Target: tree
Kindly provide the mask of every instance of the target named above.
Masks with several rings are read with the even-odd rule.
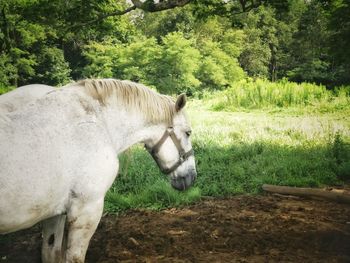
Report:
[[[54,86],[67,84],[71,80],[70,75],[71,69],[69,68],[69,64],[65,61],[64,56],[62,50],[55,47],[43,47],[37,57],[37,63],[34,69],[36,73],[32,78],[32,82],[43,83],[48,85],[52,85]]]
[[[166,93],[177,93],[184,92],[191,93],[200,85],[200,81],[196,77],[196,72],[198,71],[201,57],[200,53],[194,46],[194,41],[184,38],[183,34],[179,32],[171,33],[162,38],[163,45],[162,50],[162,56],[157,61],[157,75],[153,76],[153,82],[157,87],[159,91]]]
[[[229,86],[234,82],[243,78],[245,74],[238,62],[238,58],[243,50],[243,45],[245,38],[245,36],[242,30],[238,30],[228,29],[224,27],[222,22],[215,18],[205,22],[196,28],[197,47],[200,51],[203,58],[200,65],[200,69],[197,75],[198,78],[201,82],[201,89],[208,89],[212,90],[219,89],[223,89]]]
[[[326,1],[330,18],[329,21],[328,27],[330,31],[329,41],[330,47],[330,55],[332,56],[331,67],[334,72],[334,80],[338,85],[350,83],[350,18],[350,0],[338,0],[336,1]]]
[[[327,43],[329,36],[327,28],[327,18],[323,9],[319,2],[315,1],[311,1],[307,8],[300,18],[298,31],[294,34],[291,48],[291,53],[295,60],[293,68],[287,72],[288,76],[295,81],[306,81],[310,82],[327,83],[332,78],[330,74],[330,63]]]
[[[278,45],[278,39],[276,38],[277,26],[277,21],[274,17],[273,9],[263,6],[244,15],[242,21],[244,25],[244,31],[246,36],[245,41],[245,46],[240,56],[239,60],[243,68],[250,76],[274,79],[274,75],[275,51]]]
[[[41,0],[0,0],[0,85],[15,86],[37,82],[43,82],[53,85],[60,85],[72,79],[80,79],[84,77],[111,77],[134,80],[159,88],[162,92],[175,93],[183,91],[190,93],[206,89],[224,89],[236,81],[247,76],[268,78],[273,81],[286,77],[296,81],[320,82],[329,85],[350,83],[350,72],[349,49],[350,41],[349,0],[299,0],[289,1],[267,0],[131,0],[88,0],[83,2],[79,0],[57,0],[53,1]]]
[[[149,37],[155,37],[160,44],[161,38],[165,36],[169,33],[176,32],[181,32],[187,37],[191,37],[196,23],[195,18],[193,14],[191,6],[187,6],[180,9],[174,9],[156,13],[144,13],[136,18],[136,26],[144,36]]]
[[[13,84],[13,80],[17,79],[18,77],[17,73],[18,75],[17,68],[12,64],[12,60],[11,58],[8,54],[2,53],[0,55],[0,87],[5,87],[12,86]]]
[[[201,53],[203,57],[197,77],[201,81],[201,85],[202,89],[223,89],[229,86],[236,81],[240,80],[244,77],[244,73],[241,67],[239,66],[237,58],[231,57],[225,52],[220,48],[219,43],[208,40],[203,42],[201,46]]]
[[[17,86],[37,82],[43,82],[53,85],[58,85],[66,82],[72,77],[77,80],[82,77],[82,71],[87,62],[82,55],[83,46],[91,41],[102,41],[111,36],[125,43],[131,39],[135,31],[129,17],[115,17],[107,18],[102,21],[92,24],[88,27],[75,27],[71,25],[96,18],[100,12],[108,12],[114,8],[122,9],[127,3],[104,0],[100,1],[92,0],[83,2],[76,0],[69,1],[59,0],[54,1],[38,0],[34,1],[24,0],[9,1],[1,0],[0,19],[0,52],[6,59],[2,64],[7,66],[12,64],[16,70],[10,69],[10,76],[0,82],[5,85]]]
[[[96,23],[109,17],[121,16],[126,14],[137,9],[150,13],[163,11],[176,8],[177,7],[182,7],[188,4],[192,4],[196,7],[194,9],[197,15],[201,17],[209,15],[219,15],[228,17],[247,12],[256,8],[263,4],[270,1],[274,2],[276,0],[224,0],[226,1],[218,0],[160,0],[162,1],[154,0],[129,0],[133,5],[125,6],[121,9],[114,9],[114,11],[104,12],[98,12],[98,15],[94,18],[85,20],[85,22],[77,22],[73,27],[83,27],[92,24]]]
[[[113,59],[118,51],[118,45],[116,44],[115,46],[111,43],[107,41],[100,43],[93,41],[83,47],[82,53],[87,63],[82,72],[83,76],[89,78],[110,78],[114,77],[113,72],[114,66]]]

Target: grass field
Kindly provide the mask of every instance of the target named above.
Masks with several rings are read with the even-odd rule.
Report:
[[[211,103],[200,101],[193,101],[189,103],[188,112],[192,123],[193,131],[192,141],[195,152],[198,174],[198,178],[193,188],[185,192],[178,192],[172,189],[165,176],[161,174],[153,160],[141,146],[137,146],[121,156],[121,168],[119,176],[108,193],[105,204],[105,210],[109,212],[116,212],[133,207],[160,208],[185,204],[198,200],[202,196],[225,196],[245,193],[254,194],[261,192],[261,185],[265,183],[294,186],[306,186],[317,187],[328,185],[341,184],[350,179],[350,107],[346,106],[336,111],[332,110],[312,107],[303,107],[282,109],[276,107],[263,110],[249,110],[233,112],[212,111],[213,107]]]

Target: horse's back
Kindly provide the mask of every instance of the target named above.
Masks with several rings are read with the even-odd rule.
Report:
[[[32,84],[30,85],[22,86],[0,96],[0,114],[5,113],[12,112],[17,110],[23,107],[29,103],[34,101],[39,98],[40,98],[49,92],[55,89],[54,87],[46,85],[36,84]]]

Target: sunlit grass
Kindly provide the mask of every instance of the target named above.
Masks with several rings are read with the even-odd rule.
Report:
[[[247,113],[233,113],[202,111],[192,110],[190,116],[193,116],[194,136],[193,140],[197,152],[196,156],[199,162],[198,169],[201,176],[198,179],[198,185],[201,185],[202,194],[217,195],[228,195],[238,193],[258,193],[262,184],[267,183],[301,186],[318,186],[339,183],[339,172],[333,152],[335,137],[341,138],[341,145],[343,157],[342,163],[348,162],[346,158],[349,154],[350,123],[348,116],[307,116],[303,115],[299,116],[276,115],[263,112]],[[342,173],[349,174],[350,170],[344,169]]]
[[[189,204],[200,199],[201,195],[199,187],[194,187],[190,189],[183,193],[174,190],[166,180],[158,179],[153,184],[145,185],[147,186],[136,193],[132,192],[124,194],[120,194],[115,187],[113,188],[107,193],[105,201],[105,210],[112,212],[117,212],[132,208],[143,207],[154,209],[158,209],[166,207],[174,206],[178,206],[182,205]]]
[[[307,113],[301,108],[296,108],[292,111],[257,110],[249,112],[215,112],[208,110],[209,106],[199,101],[191,101],[188,106],[188,114],[192,122],[193,132],[192,140],[198,169],[198,177],[194,186],[190,191],[178,192],[172,189],[165,176],[160,173],[155,163],[146,151],[140,146],[136,146],[128,153],[121,156],[121,172],[108,194],[106,200],[106,211],[120,211],[135,207],[144,207],[156,209],[172,206],[177,206],[194,202],[202,196],[226,196],[238,194],[252,194],[261,192],[261,185],[266,183],[295,186],[307,186],[316,187],[327,185],[341,184],[343,179],[350,179],[350,123],[347,109],[338,113]]]
[[[212,110],[223,111],[234,111],[238,109],[277,109],[284,110],[287,108],[294,108],[307,107],[309,111],[328,112],[345,109],[350,102],[350,87],[339,87],[333,90],[327,90],[325,86],[308,83],[297,83],[284,80],[277,82],[272,82],[260,79],[254,80],[247,79],[234,83],[228,88],[219,92],[203,94],[207,105],[211,105]]]

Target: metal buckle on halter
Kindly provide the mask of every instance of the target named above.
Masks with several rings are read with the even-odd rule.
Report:
[[[179,160],[180,163],[183,163],[185,160],[183,155],[180,155]]]

